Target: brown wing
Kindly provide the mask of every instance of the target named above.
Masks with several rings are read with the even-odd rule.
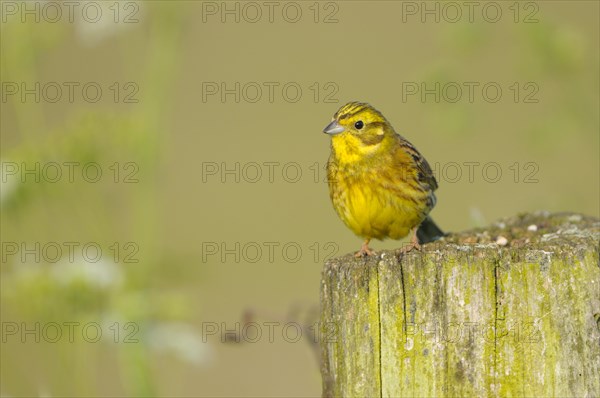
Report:
[[[416,169],[417,174],[416,177],[417,181],[433,192],[438,188],[437,182],[430,166],[426,160],[414,146],[408,141],[399,135],[397,135],[399,144],[398,150],[405,153],[406,157],[410,156],[409,161],[413,164]]]

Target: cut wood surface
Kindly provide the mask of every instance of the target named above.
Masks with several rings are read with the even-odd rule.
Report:
[[[535,213],[521,215],[498,222],[488,228],[454,234],[402,256],[393,251],[382,251],[368,258],[356,258],[351,254],[328,261],[323,272],[321,286],[321,353],[324,396],[363,397],[558,397],[599,397],[600,393],[600,266],[599,256],[600,223],[598,219],[570,213],[566,214]]]

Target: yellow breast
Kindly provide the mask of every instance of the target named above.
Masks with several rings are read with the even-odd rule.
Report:
[[[340,144],[340,148],[333,154],[328,164],[330,196],[335,210],[344,223],[358,236],[365,238],[386,239],[384,238],[400,239],[404,237],[424,219],[428,211],[425,193],[416,189],[410,181],[411,173],[396,172],[388,169],[392,166],[390,160],[383,155],[374,157],[367,162],[362,153],[353,153],[349,146]]]

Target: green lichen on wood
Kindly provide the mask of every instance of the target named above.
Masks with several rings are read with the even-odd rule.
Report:
[[[328,309],[332,311],[323,316],[328,320],[322,324],[322,340],[329,341],[343,339],[348,343],[332,345],[329,354],[323,357],[323,364],[329,369],[334,369],[335,380],[325,380],[326,384],[337,383],[347,385],[347,395],[359,396],[364,395],[374,396],[378,395],[380,390],[379,373],[379,332],[377,270],[370,267],[364,267],[355,264],[341,269],[330,268],[327,272],[339,276],[339,283],[334,286],[323,286],[322,297],[332,304]],[[347,309],[343,314],[333,310],[341,307]],[[352,307],[355,302],[364,303],[361,307]],[[365,338],[358,339],[353,337],[359,335]],[[362,306],[366,306],[369,310],[362,310]]]
[[[599,258],[600,220],[576,214],[557,214],[537,213],[520,215],[497,223],[488,228],[454,234],[401,257],[395,251],[384,251],[373,257],[357,259],[350,255],[328,261],[323,272],[321,297],[322,360],[323,396],[600,396],[600,328],[600,267]]]

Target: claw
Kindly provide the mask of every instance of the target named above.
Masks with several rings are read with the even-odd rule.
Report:
[[[411,238],[411,242],[407,245],[403,246],[398,252],[400,253],[398,254],[405,254],[413,250],[414,249],[419,251],[421,250],[421,246],[419,243],[416,233],[417,229],[416,227],[413,231],[412,237]]]
[[[362,245],[360,250],[359,251],[355,253],[355,257],[363,257],[375,255],[377,254],[369,248],[368,245],[371,239],[367,239]]]

